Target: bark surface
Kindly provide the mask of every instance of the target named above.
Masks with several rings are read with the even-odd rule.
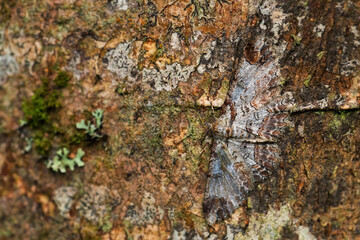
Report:
[[[360,149],[360,2],[355,0],[342,1],[310,0],[305,1],[261,0],[104,0],[98,1],[76,0],[0,0],[0,239],[355,239],[360,237]],[[233,186],[239,184],[242,198],[236,198],[237,204],[229,206],[231,194],[210,193],[207,181],[231,165],[235,161],[231,174],[239,174]],[[236,138],[247,143],[238,149],[229,144]],[[257,163],[249,169],[243,164],[248,157]],[[220,154],[223,162],[213,163]]]

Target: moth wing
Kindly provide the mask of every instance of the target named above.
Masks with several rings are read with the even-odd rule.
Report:
[[[230,154],[225,149],[221,148],[214,155],[210,164],[210,175],[208,178],[204,199],[203,208],[205,217],[210,225],[214,224],[216,221],[226,219],[243,203],[245,194],[251,190],[252,186],[251,171],[247,169],[245,164],[234,161]]]

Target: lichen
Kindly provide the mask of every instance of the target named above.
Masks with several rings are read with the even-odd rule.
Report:
[[[54,200],[59,211],[61,215],[62,216],[67,218],[70,217],[69,212],[74,202],[74,197],[77,192],[76,188],[69,186],[64,186],[59,188],[54,191]]]
[[[115,8],[118,10],[127,10],[128,8],[128,4],[127,0],[109,0],[108,2]]]
[[[71,171],[75,171],[75,167],[83,167],[84,165],[84,161],[83,163],[82,158],[85,154],[83,150],[81,148],[77,150],[76,156],[73,159],[69,158],[69,150],[65,148],[64,148],[57,151],[55,156],[51,159],[48,160],[47,164],[47,168],[49,168],[55,172],[66,173],[66,168],[68,167]]]
[[[85,122],[86,121],[82,119],[81,121],[76,124],[76,128],[78,129],[85,130],[85,134],[87,134],[91,139],[101,138],[102,136],[99,132],[102,126],[103,122],[102,123],[103,115],[103,110],[99,109],[96,109],[92,114],[92,115],[95,119],[95,124],[93,124],[89,121],[88,120],[86,124]]]
[[[156,206],[156,200],[153,195],[153,194],[149,192],[145,192],[143,197],[141,201],[141,206],[137,206],[131,203],[128,207],[125,218],[125,221],[129,221],[132,225],[155,224],[160,222],[164,216],[164,210],[159,207]]]
[[[299,237],[298,239],[301,240],[316,240],[315,236],[309,231],[309,227],[301,226],[300,225],[296,232],[297,233]]]
[[[19,71],[19,67],[14,57],[10,55],[2,55],[4,56],[0,56],[0,87],[7,77],[16,73]]]
[[[291,209],[289,205],[282,205],[279,210],[271,208],[266,214],[253,214],[250,220],[250,224],[249,224],[245,233],[237,233],[234,239],[250,239],[254,240],[259,239],[284,239],[284,234],[285,230],[298,234],[299,239],[315,239],[313,235],[310,233],[308,228],[303,226],[297,226],[296,219],[291,219]]]
[[[165,69],[158,70],[154,68],[148,69],[145,68],[143,71],[143,82],[147,83],[154,87],[155,91],[162,91],[160,90],[170,91],[176,88],[179,82],[186,82],[191,74],[194,70],[194,66],[183,66],[178,63],[174,63],[170,65],[166,65]]]
[[[89,185],[84,194],[81,198],[76,207],[77,211],[87,220],[95,223],[102,219],[108,214],[109,210],[107,207],[107,201],[109,193],[109,192],[106,186]]]
[[[107,69],[112,72],[117,74],[120,79],[128,78],[126,79],[129,81],[133,81],[136,79],[132,77],[132,71],[134,70],[135,66],[135,62],[131,59],[130,59],[129,55],[132,44],[131,42],[126,42],[118,44],[116,48],[111,50],[106,53],[105,58],[107,62]]]

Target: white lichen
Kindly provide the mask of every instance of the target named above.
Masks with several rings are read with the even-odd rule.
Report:
[[[179,231],[175,229],[174,230],[171,236],[169,236],[169,239],[176,240],[184,240],[189,239],[188,235],[190,234],[185,230],[187,229],[179,230]],[[196,234],[192,234],[191,239],[194,240],[200,240],[202,239],[198,233],[194,233]]]
[[[270,208],[266,214],[258,213],[253,214],[250,220],[250,224],[249,224],[245,233],[237,233],[234,238],[230,238],[228,239],[243,240],[258,240],[256,239],[268,240],[283,239],[282,235],[284,228],[288,228],[295,233],[298,234],[299,240],[314,240],[316,239],[310,231],[309,227],[305,226],[297,225],[297,219],[292,219],[291,217],[292,215],[290,206],[287,204],[282,206],[278,209]]]
[[[360,46],[359,36],[360,38],[359,32],[356,26],[352,26],[350,27],[350,31],[354,36],[354,41],[353,41],[355,46],[357,47]]]
[[[112,72],[117,74],[120,79],[124,79],[127,77],[128,80],[133,81],[135,80],[131,75],[132,70],[135,68],[135,63],[129,56],[130,51],[132,44],[131,42],[124,42],[126,43],[122,43],[118,44],[116,48],[111,50],[106,53],[105,58],[106,60],[107,58],[107,69]]]
[[[279,39],[280,30],[282,31],[286,31],[288,27],[288,25],[285,21],[286,18],[288,14],[285,14],[282,9],[282,8],[277,7],[278,3],[274,0],[269,0],[271,1],[266,1],[259,7],[261,14],[269,16],[272,22],[272,27],[271,31],[272,31],[274,35],[274,39]]]
[[[156,91],[167,90],[165,91],[170,91],[176,88],[179,82],[186,82],[191,74],[194,70],[194,66],[182,66],[178,63],[174,63],[170,65],[166,65],[165,69],[158,70],[154,68],[148,69],[143,69],[143,82],[150,84]]]
[[[112,6],[118,10],[127,10],[128,8],[128,4],[127,0],[111,0],[110,3]]]
[[[186,230],[184,229],[180,231],[177,231],[175,228],[171,237],[171,239],[176,240],[185,240],[186,238]]]
[[[171,38],[170,45],[172,49],[177,50],[181,50],[181,43],[177,33],[172,33]]]
[[[316,240],[315,236],[310,232],[309,227],[303,226],[299,226],[296,232],[297,233],[299,237],[298,239],[301,240]]]
[[[159,222],[163,219],[164,215],[164,210],[159,207],[156,206],[156,200],[151,193],[147,192],[145,192],[141,202],[141,206],[136,206],[133,204],[129,205],[126,213],[125,220],[128,220],[131,224],[136,225],[151,224],[155,224]]]
[[[0,56],[0,86],[7,78],[7,77],[12,75],[18,72],[19,71],[19,67],[14,57],[10,55],[7,54],[5,55]]]
[[[269,16],[271,21],[270,30],[273,34],[273,37],[268,37],[267,42],[273,52],[273,56],[277,56],[275,61],[278,62],[282,58],[285,52],[288,42],[279,36],[283,33],[281,32],[287,31],[289,27],[289,22],[285,19],[290,15],[283,12],[282,8],[278,6],[280,4],[275,0],[271,0],[269,1],[264,1],[259,7],[260,12],[262,15]],[[264,22],[260,24],[260,29],[268,31],[267,27]]]
[[[322,37],[322,35],[325,29],[325,26],[323,24],[319,24],[317,25],[313,28],[313,32],[315,33],[317,37]]]
[[[77,192],[76,188],[68,186],[63,186],[65,187],[61,187],[55,190],[54,195],[54,200],[59,211],[61,216],[65,217],[66,218],[70,217],[69,212],[69,211],[71,208],[74,201],[74,197]]]
[[[274,209],[270,208],[267,214],[255,214],[251,217],[249,225],[245,234],[240,233],[236,235],[235,239],[250,239],[254,240],[261,239],[281,239],[281,232],[282,228],[289,224],[290,224],[290,208],[287,204],[283,206],[281,206],[279,210]]]
[[[108,213],[108,209],[106,205],[109,194],[107,187],[105,186],[89,185],[84,194],[81,198],[76,207],[77,211],[84,217],[88,220],[93,222],[97,222],[99,219],[103,219],[104,216]]]
[[[73,76],[76,80],[80,80],[83,73],[83,71],[77,68],[81,63],[81,58],[80,53],[76,51],[73,56],[70,60],[66,68],[66,70],[71,72]]]
[[[359,65],[360,67],[360,61],[358,60],[350,60],[346,61],[343,61],[340,65],[340,74],[344,76],[348,76],[352,75],[357,69]]]

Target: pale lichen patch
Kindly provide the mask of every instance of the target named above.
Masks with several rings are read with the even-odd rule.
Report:
[[[54,200],[60,212],[60,215],[64,217],[70,217],[69,212],[71,208],[74,201],[74,197],[77,192],[76,188],[69,186],[63,186],[65,187],[61,187],[55,190],[54,195]]]
[[[315,26],[313,30],[313,31],[316,35],[318,37],[322,37],[322,35],[325,29],[325,26],[323,24],[319,24]]]
[[[177,33],[172,33],[171,37],[171,41],[170,43],[171,47],[175,50],[181,50],[181,43],[179,37]]]
[[[279,39],[279,35],[280,31],[285,31],[289,28],[285,22],[286,16],[288,15],[283,12],[282,8],[278,8],[277,5],[277,1],[273,0],[269,1],[267,1],[263,3],[260,7],[260,11],[263,15],[267,15],[270,16],[273,25],[271,31],[273,32],[274,36],[275,39]]]
[[[299,238],[299,240],[316,240],[315,236],[310,232],[309,227],[303,226],[299,226],[296,232],[298,234]]]
[[[107,206],[106,206],[108,195],[108,190],[106,186],[102,186],[90,185],[84,195],[83,195],[78,203],[76,208],[80,213],[83,216],[88,220],[93,222],[97,222],[98,220],[103,218],[108,212]]]
[[[117,45],[117,47],[107,52],[105,56],[105,59],[107,59],[107,69],[112,72],[117,74],[118,75],[120,79],[124,79],[126,76],[128,80],[130,80],[134,81],[135,80],[131,75],[132,70],[135,68],[135,62],[131,59],[129,58],[129,54],[131,49],[132,43],[130,42],[125,42]]]
[[[18,72],[19,71],[19,67],[14,57],[10,55],[4,55],[0,56],[0,87],[7,77],[12,75]]]
[[[127,10],[128,8],[128,4],[127,0],[113,0],[109,1],[112,6],[118,10]]]
[[[194,66],[183,66],[178,63],[172,63],[174,64],[168,65],[163,69],[158,70],[154,68],[148,69],[143,69],[143,82],[150,84],[156,91],[162,91],[160,90],[170,91],[176,88],[179,82],[186,82],[191,74],[194,70]]]
[[[134,204],[130,204],[128,207],[125,218],[125,221],[129,221],[133,225],[154,224],[158,223],[163,219],[164,215],[164,210],[159,207],[155,207],[156,201],[156,200],[152,194],[153,193],[145,192],[141,202],[141,207],[135,206]]]
[[[253,214],[250,220],[250,223],[245,234],[240,233],[235,236],[235,239],[254,239],[252,240],[261,239],[281,239],[281,229],[290,223],[290,208],[288,205],[284,205],[278,210],[271,208],[270,209],[267,214]]]

